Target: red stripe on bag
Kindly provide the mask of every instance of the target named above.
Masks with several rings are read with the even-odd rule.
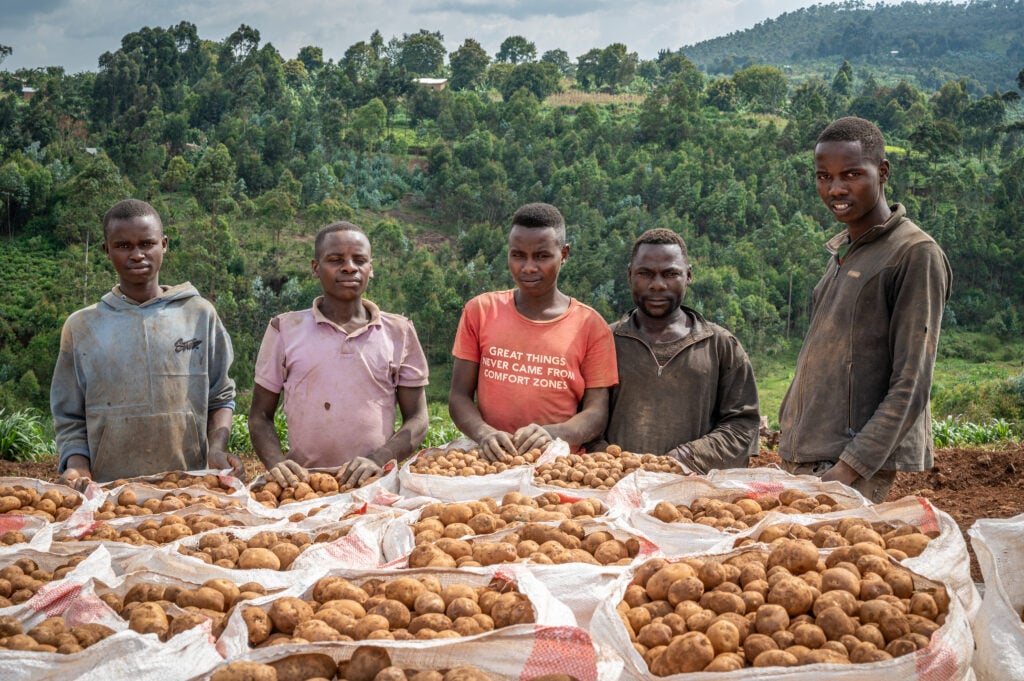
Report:
[[[52,582],[42,587],[27,602],[27,606],[38,612],[42,611],[49,617],[60,615],[69,608],[72,603],[78,596],[82,587],[80,583],[66,582]]]
[[[947,681],[954,678],[958,678],[958,671],[957,657],[944,639],[939,637],[937,631],[930,645],[916,653],[915,664],[919,681]]]
[[[750,490],[746,497],[755,499],[759,497],[768,496],[775,497],[786,488],[781,482],[770,482],[757,481],[749,483]]]
[[[587,632],[577,627],[548,627],[536,626],[532,650],[520,674],[520,679],[524,681],[539,676],[558,673],[570,675],[580,681],[596,681],[597,675],[595,652],[591,638]]]
[[[919,529],[924,533],[931,532],[939,532],[940,528],[934,507],[926,497],[917,497],[918,501],[924,509],[924,516],[922,517]]]
[[[26,523],[26,516],[22,515],[15,515],[5,514],[0,516],[0,532],[13,531],[22,529]]]

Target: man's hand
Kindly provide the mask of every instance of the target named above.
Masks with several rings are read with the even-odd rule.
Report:
[[[851,485],[861,477],[857,471],[843,461],[838,461],[835,465],[823,474],[820,479],[824,482],[831,481],[837,481],[847,485]]]
[[[686,445],[680,445],[666,452],[666,456],[673,458],[683,466],[684,472],[688,474],[701,472],[698,467],[691,451]]]
[[[513,436],[508,433],[503,431],[495,430],[482,438],[479,442],[480,451],[484,458],[490,461],[500,461],[516,453],[517,449],[514,443]]]
[[[232,471],[232,475],[243,482],[247,482],[246,471],[243,463],[239,457],[222,450],[216,450],[211,448],[208,455],[208,464],[211,468],[219,470],[230,468]]]
[[[285,459],[267,471],[267,476],[283,487],[294,487],[300,482],[304,482],[308,481],[308,472],[300,465],[294,461]]]
[[[519,428],[513,436],[513,440],[518,454],[524,454],[535,448],[543,449],[554,440],[545,428],[534,423],[529,424],[529,425]]]
[[[359,487],[373,477],[380,474],[383,468],[369,458],[365,457],[354,457],[346,466],[339,479],[340,483],[353,489]]]
[[[85,457],[80,455],[73,455],[68,458],[65,470],[58,479],[58,483],[69,486],[80,492],[84,492],[88,485],[93,482],[91,475],[90,461]]]

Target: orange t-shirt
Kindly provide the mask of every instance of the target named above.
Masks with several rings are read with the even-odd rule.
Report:
[[[477,403],[484,421],[494,428],[511,433],[530,423],[545,425],[562,423],[577,414],[585,388],[611,387],[619,383],[614,342],[609,326],[595,310],[571,297],[565,313],[552,320],[536,321],[525,318],[515,309],[514,290],[484,293],[469,301],[464,307],[453,349],[454,357],[478,364]]]

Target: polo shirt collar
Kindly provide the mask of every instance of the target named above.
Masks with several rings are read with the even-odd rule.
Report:
[[[317,324],[323,323],[329,325],[339,331],[346,334],[349,338],[354,338],[362,334],[371,327],[376,326],[381,326],[380,308],[370,300],[363,298],[362,303],[369,316],[369,320],[367,324],[349,333],[344,331],[341,326],[330,320],[320,311],[320,305],[324,297],[322,295],[315,298],[312,307],[314,319]]]

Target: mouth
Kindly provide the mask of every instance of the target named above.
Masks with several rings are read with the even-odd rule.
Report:
[[[837,201],[830,204],[830,209],[836,213],[840,213],[850,209],[852,205],[850,202],[841,202]]]

